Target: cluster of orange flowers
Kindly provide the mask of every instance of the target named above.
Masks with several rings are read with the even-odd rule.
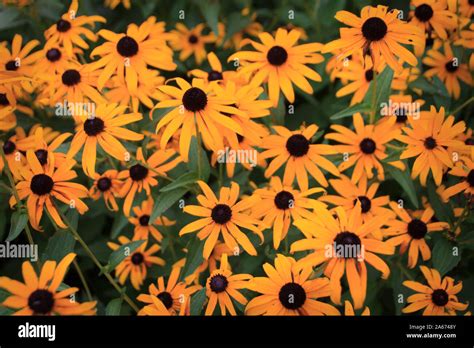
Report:
[[[469,1],[413,0],[408,22],[402,19],[399,11],[382,6],[362,8],[360,16],[340,10],[335,18],[347,26],[340,29],[340,38],[327,44],[298,42],[308,37],[302,28],[280,28],[269,34],[255,21],[228,39],[222,22],[217,33],[208,32],[204,23],[190,29],[180,22],[170,31],[154,16],[139,24],[129,24],[124,34],[94,28],[107,20],[103,17],[79,15],[78,0],[73,0],[68,12],[45,31],[44,45],[36,40],[25,42],[19,34],[14,35],[11,44],[0,43],[0,129],[4,135],[0,168],[12,179],[11,209],[26,209],[31,227],[40,232],[44,210],[58,228],[70,229],[62,204],[84,215],[88,210],[88,200],[103,200],[110,211],[121,211],[135,227],[132,238],[123,235],[108,245],[113,251],[138,240],[146,240],[115,268],[115,275],[121,285],[128,280],[139,291],[146,282],[148,268],[167,263],[156,255],[164,238],[160,229],[177,223],[164,216],[154,216],[154,207],[161,197],[155,188],[178,181],[169,173],[192,161],[193,140],[198,143],[198,158],[202,147],[211,154],[211,166],[225,168],[230,185],[216,188],[199,172],[186,183],[195,194],[197,203],[186,202],[182,214],[198,217],[180,229],[179,236],[194,233],[203,244],[201,265],[183,279],[179,276],[187,258],[175,262],[166,284],[162,276],[136,299],[145,304],[138,314],[149,315],[190,315],[192,295],[202,290],[208,299],[205,315],[236,313],[235,302],[249,315],[338,315],[343,301],[346,315],[362,308],[362,314],[370,314],[366,301],[369,263],[386,279],[391,270],[381,255],[393,255],[398,246],[401,254],[407,253],[409,269],[430,260],[429,233],[442,230],[455,239],[461,230],[437,219],[428,201],[422,210],[413,211],[377,192],[388,170],[407,170],[407,159],[415,158],[410,174],[425,187],[431,173],[437,192],[445,202],[462,192],[466,195],[467,212],[474,192],[474,140],[471,129],[441,107],[430,105],[417,114],[401,107],[393,117],[381,117],[378,105],[351,113],[353,129],[334,123],[326,135],[309,118],[297,131],[277,124],[273,112],[295,102],[297,94],[313,95],[314,86],[323,79],[312,66],[324,62],[324,53],[333,53],[325,68],[331,81],[339,80],[343,86],[335,95],[341,97],[352,94],[351,106],[365,101],[380,74],[393,70],[390,101],[402,105],[423,104],[421,89],[414,100],[407,87],[422,75],[419,59],[428,67],[423,74],[428,79],[439,77],[454,100],[461,98],[460,81],[470,88],[474,64],[471,16],[474,8]],[[44,264],[39,278],[27,261],[22,267],[25,284],[0,276],[0,286],[12,294],[2,304],[22,314],[95,314],[93,301],[67,306],[65,297],[79,289],[57,290],[75,255],[71,253],[57,265],[51,260]],[[428,285],[409,280],[403,284],[419,293],[408,298],[407,314],[424,308],[424,314],[453,314],[468,308],[456,298],[463,285],[424,265],[420,267]],[[254,256],[264,252],[259,245],[270,239],[277,254],[273,265],[264,263],[265,278],[233,273],[230,260],[244,252]],[[263,168],[266,182],[258,186],[252,182],[253,192],[242,192],[233,175],[241,167],[246,171]],[[75,132],[67,134],[41,124],[39,112],[72,118]],[[206,51],[210,44],[234,53],[227,58],[234,70],[225,70],[216,53]],[[253,161],[222,161],[223,150],[257,156]],[[31,117],[36,124],[25,132],[17,118],[18,112]],[[193,55],[196,68],[187,70],[187,80],[176,70]],[[454,54],[453,46],[471,54],[467,64]],[[460,178],[458,183],[447,188],[443,182],[445,174]],[[81,168],[91,187],[74,181]],[[248,301],[242,290],[248,289],[261,294]],[[301,233],[289,245],[290,228]],[[199,284],[200,275],[209,272],[204,288]],[[459,219],[466,217],[464,206],[455,211]],[[107,5],[114,9],[121,1],[107,1]],[[340,255],[341,247],[356,253]],[[342,300],[346,283],[350,295]],[[207,60],[210,70],[198,68]],[[249,44],[252,50],[240,49]],[[166,80],[164,74],[175,74]],[[250,231],[257,239],[241,230]],[[122,1],[130,9],[130,1]]]

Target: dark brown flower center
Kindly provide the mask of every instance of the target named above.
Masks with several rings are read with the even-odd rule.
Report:
[[[472,171],[471,169],[466,178],[466,179],[470,186],[473,187],[474,187],[474,168]]]
[[[232,215],[232,211],[230,207],[228,205],[224,204],[218,204],[212,209],[211,216],[212,218],[216,223],[220,224],[224,224],[231,220]]]
[[[224,275],[218,274],[213,276],[210,280],[210,287],[213,292],[218,293],[225,291],[228,285],[228,281],[226,277]]]
[[[139,48],[138,44],[134,38],[128,36],[124,36],[117,42],[116,47],[117,51],[121,56],[126,57],[131,57],[137,54],[139,49]]]
[[[214,70],[213,70],[208,73],[208,81],[216,81],[223,80],[223,76],[222,73]]]
[[[136,164],[131,167],[130,166],[129,172],[131,179],[135,181],[139,181],[144,179],[147,177],[148,173],[148,169],[145,167],[139,164]]]
[[[424,4],[417,6],[415,10],[415,16],[422,22],[426,22],[430,20],[432,18],[433,14],[433,10],[431,6],[427,4]]]
[[[158,294],[157,297],[163,304],[167,309],[170,309],[173,305],[173,299],[170,293],[165,291]]]
[[[5,106],[11,105],[10,104],[10,103],[7,98],[5,93],[0,93],[0,105]]]
[[[445,67],[448,72],[453,73],[457,71],[458,69],[458,65],[456,61],[455,60],[451,60],[445,64]]]
[[[29,308],[33,311],[35,315],[44,315],[50,313],[53,308],[54,304],[54,299],[53,295],[50,291],[42,289],[38,289],[31,293],[28,299],[28,304]]]
[[[46,54],[46,57],[50,62],[54,62],[59,60],[60,59],[62,54],[61,53],[58,49],[54,48],[50,49],[49,49]]]
[[[207,97],[204,91],[196,87],[192,87],[185,92],[182,98],[183,105],[188,111],[195,112],[203,110],[206,106],[208,101]]]
[[[360,143],[359,146],[361,150],[364,154],[372,154],[375,152],[376,148],[376,144],[372,139],[368,138],[364,138]]]
[[[432,137],[427,137],[424,141],[424,145],[426,149],[432,150],[432,149],[436,148],[437,144],[436,140]]]
[[[35,151],[36,158],[37,158],[41,165],[45,165],[47,162],[48,155],[48,151],[43,149],[40,149]]]
[[[361,241],[359,237],[353,232],[344,231],[337,234],[334,240],[336,247],[335,251],[340,257],[347,258],[357,258],[361,251]],[[341,255],[338,254],[342,251]]]
[[[131,260],[134,265],[139,265],[144,261],[144,257],[142,253],[138,252],[136,252],[132,254]]]
[[[33,193],[37,195],[44,195],[48,194],[52,191],[54,184],[54,183],[53,179],[49,176],[45,174],[37,174],[32,177],[30,185],[30,188]]]
[[[293,194],[287,191],[281,191],[275,195],[274,202],[277,208],[283,210],[289,209],[294,203],[294,198]]]
[[[111,188],[112,184],[111,180],[110,179],[106,177],[101,177],[97,182],[97,188],[102,192],[108,191]]]
[[[408,234],[414,239],[420,239],[424,238],[428,231],[427,224],[422,221],[418,219],[411,219],[413,220],[408,223]]]
[[[16,62],[15,60],[11,60],[5,64],[5,66],[6,70],[11,71],[16,71],[19,67]]]
[[[449,296],[445,290],[441,289],[438,289],[434,290],[431,296],[432,296],[432,302],[437,306],[443,307],[444,306],[449,302]]]
[[[5,154],[7,155],[13,153],[15,151],[16,147],[15,143],[9,140],[7,140],[3,145],[3,149]]]
[[[267,59],[269,63],[275,66],[280,66],[286,62],[288,58],[288,54],[286,50],[283,47],[279,46],[272,46],[267,53]]]
[[[197,36],[193,34],[191,34],[188,38],[188,42],[192,44],[196,44],[199,40]]]
[[[303,306],[306,300],[306,293],[304,289],[301,285],[297,283],[292,282],[286,284],[282,286],[279,292],[279,299],[281,303],[284,307],[288,309],[295,310]]]
[[[365,21],[362,27],[362,33],[365,38],[369,41],[378,41],[384,38],[386,34],[388,29],[386,23],[381,18],[377,17],[371,17]]]
[[[474,145],[474,137],[470,137],[472,138],[467,138],[465,141],[465,145],[471,146]]]
[[[95,118],[89,118],[85,121],[83,126],[85,133],[89,136],[96,136],[102,132],[104,131],[105,126],[104,122],[101,118],[97,117],[93,117]]]
[[[286,148],[287,150],[290,154],[291,155],[295,157],[301,157],[307,154],[309,150],[309,146],[310,144],[308,140],[308,139],[301,134],[295,134],[291,136],[287,140],[286,144]]]
[[[73,86],[80,83],[81,79],[81,75],[80,74],[77,70],[71,69],[67,70],[62,74],[62,83],[67,86]]]
[[[364,196],[358,196],[358,198],[354,199],[353,204],[354,202],[354,206],[356,205],[357,201],[359,201],[361,205],[361,209],[362,213],[367,213],[371,208],[371,201],[368,197]]]
[[[71,27],[71,23],[68,21],[61,19],[56,23],[56,27],[59,32],[64,32],[68,31]]]
[[[148,215],[143,215],[139,218],[139,222],[141,226],[148,226],[149,224],[150,216]]]
[[[370,70],[365,71],[365,78],[367,82],[371,82],[373,80],[374,76],[374,72],[371,68]]]

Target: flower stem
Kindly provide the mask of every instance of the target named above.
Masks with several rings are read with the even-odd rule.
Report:
[[[138,308],[135,304],[119,285],[117,284],[115,280],[110,274],[106,267],[102,265],[93,252],[85,242],[61,210],[58,209],[59,215],[60,213],[62,219],[68,227],[69,231],[73,234],[74,238],[78,241],[91,259],[96,265],[104,275],[113,287],[120,293],[122,297],[130,306],[134,311],[138,312]]]
[[[4,163],[4,168],[8,178],[11,188],[11,190],[14,196],[18,206],[20,210],[25,210],[28,215],[27,208],[20,199],[16,187],[11,170],[10,169],[9,164],[6,158],[3,148],[3,143],[0,146],[0,154]],[[35,244],[28,224],[26,224],[24,230],[26,234],[28,241],[31,246]],[[41,270],[41,262],[38,260],[35,264],[36,269],[39,271]]]
[[[93,301],[93,300],[88,284],[80,267],[76,260],[73,260],[73,264],[76,270],[83,285],[89,301]]]
[[[461,105],[453,111],[448,114],[450,114],[454,115],[459,112],[464,108],[474,101],[474,96],[472,97],[471,97]]]
[[[202,177],[201,160],[201,144],[202,140],[201,139],[201,135],[198,130],[196,113],[194,113],[194,121],[196,133],[197,140],[198,146],[197,150],[198,154],[198,176],[201,180]]]

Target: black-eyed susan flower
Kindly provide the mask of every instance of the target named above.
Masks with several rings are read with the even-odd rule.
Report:
[[[51,79],[47,81],[47,85],[43,91],[41,91],[39,98],[45,105],[55,106],[59,103],[68,103],[70,107],[77,105],[92,103],[101,104],[106,103],[106,99],[97,89],[97,83],[98,71],[93,71],[91,65],[86,65],[71,61],[66,66],[65,70],[61,72],[56,72]]]
[[[145,240],[139,247],[128,255],[126,257],[115,269],[115,274],[118,279],[120,284],[124,285],[128,277],[132,285],[135,289],[139,290],[143,283],[147,275],[148,268],[152,267],[154,265],[164,266],[165,262],[162,258],[153,255],[160,251],[160,246],[157,244],[153,244],[147,249],[148,240]],[[106,244],[113,250],[117,250],[122,245],[128,244],[131,242],[126,236],[120,236],[118,240],[120,244],[109,242]]]
[[[27,161],[27,165],[19,170],[22,178],[16,185],[20,201],[27,198],[27,206],[30,224],[36,230],[41,231],[40,223],[44,208],[46,208],[56,224],[60,227],[66,229],[67,227],[62,220],[59,214],[55,203],[52,198],[66,204],[72,209],[76,209],[80,214],[84,214],[88,209],[87,205],[80,199],[88,196],[88,191],[83,185],[69,181],[78,175],[72,169],[76,162],[72,160],[66,160],[59,168],[55,169],[54,160],[55,156],[49,156],[47,164],[43,167],[34,152],[30,150],[26,153]],[[12,207],[17,204],[15,197],[13,195],[10,199],[10,206]]]
[[[255,196],[247,197],[239,201],[239,185],[233,181],[230,187],[221,187],[218,199],[208,185],[202,181],[197,181],[204,194],[197,195],[197,199],[200,205],[186,205],[183,210],[187,213],[201,218],[183,227],[178,234],[181,236],[199,230],[197,237],[201,240],[206,239],[203,251],[203,258],[208,259],[212,252],[221,234],[226,245],[233,251],[239,250],[239,244],[248,253],[253,256],[257,255],[257,251],[249,239],[240,229],[240,227],[250,230],[259,236],[263,242],[263,237],[262,233],[258,227],[259,221],[247,214],[246,211],[251,208],[259,201],[259,197]]]
[[[338,195],[324,195],[319,198],[320,201],[331,204],[335,207],[343,207],[349,215],[354,208],[355,210],[358,201],[360,204],[362,221],[367,222],[376,216],[385,216],[386,219],[394,218],[395,216],[392,210],[387,207],[391,198],[388,195],[375,197],[380,184],[377,182],[372,183],[369,187],[367,177],[363,176],[357,184],[351,181],[347,176],[341,175],[340,179],[333,179],[329,180],[332,187]],[[370,234],[378,239],[382,239],[381,232],[374,230]]]
[[[229,61],[237,59],[242,62],[242,68],[238,71],[243,74],[250,73],[254,73],[251,83],[258,86],[265,82],[268,88],[268,95],[274,106],[278,105],[281,90],[288,101],[293,104],[295,97],[293,84],[309,95],[313,93],[313,88],[307,79],[319,82],[322,80],[320,75],[315,71],[308,67],[307,64],[316,64],[320,63],[324,60],[323,56],[317,53],[323,46],[319,43],[311,43],[300,45],[296,45],[301,33],[295,29],[288,31],[279,27],[275,36],[265,32],[258,35],[261,43],[246,38],[242,43],[245,44],[249,43],[258,51],[240,51],[231,55],[228,59]]]
[[[34,133],[34,147],[32,148],[38,160],[42,166],[47,165],[49,156],[55,156],[54,165],[59,168],[66,160],[66,155],[63,153],[56,150],[73,134],[66,132],[61,134],[56,137],[48,144],[48,134],[45,134],[45,131],[43,127],[40,126],[35,128]]]
[[[5,46],[0,46],[0,71],[14,71],[21,76],[32,77],[34,70],[34,64],[40,57],[42,51],[31,52],[35,47],[39,45],[39,40],[34,40],[27,42],[22,48],[23,39],[20,34],[15,34],[11,46],[11,51]],[[17,97],[23,96],[24,92],[31,93],[33,90],[33,85],[29,79],[24,79],[11,84],[12,90]]]
[[[166,176],[166,172],[172,169],[182,161],[181,157],[176,155],[176,151],[170,149],[164,150],[159,150],[155,152],[147,159],[145,159],[141,148],[138,147],[136,157],[137,163],[134,164],[127,169],[120,172],[117,178],[125,181],[120,191],[120,196],[125,197],[123,208],[125,215],[128,216],[135,196],[137,192],[140,193],[143,189],[149,197],[151,193],[151,187],[158,185],[157,176]]]
[[[143,135],[122,127],[142,119],[141,113],[125,113],[127,107],[114,104],[98,104],[93,114],[86,117],[82,116],[76,118],[79,122],[68,153],[68,158],[73,158],[83,147],[82,156],[82,167],[86,175],[93,177],[95,173],[95,169],[97,149],[98,145],[109,155],[121,161],[125,161],[129,153],[118,139],[133,141],[138,141],[143,139]]]
[[[327,187],[328,183],[320,167],[334,175],[339,177],[339,171],[335,165],[323,156],[337,153],[335,149],[331,146],[326,144],[312,144],[311,139],[318,130],[318,126],[313,124],[305,128],[303,127],[299,130],[291,131],[282,126],[272,126],[276,133],[264,138],[260,146],[265,150],[259,155],[263,158],[270,158],[275,157],[270,163],[265,172],[265,177],[271,177],[282,165],[286,165],[283,180],[284,185],[292,185],[296,177],[300,189],[304,191],[308,189],[308,172],[322,186]]]
[[[247,305],[245,311],[246,315],[340,315],[339,311],[331,305],[323,302],[317,299],[330,296],[331,292],[330,284],[328,279],[324,277],[313,279],[309,279],[313,272],[311,267],[298,268],[294,258],[278,254],[275,259],[275,267],[266,262],[263,267],[267,277],[254,277],[249,283],[248,288],[261,294],[250,301]]]
[[[77,254],[72,253],[68,253],[57,265],[56,261],[48,260],[43,265],[39,277],[36,273],[31,263],[28,261],[23,262],[22,267],[22,272],[24,283],[5,277],[0,277],[0,288],[4,289],[11,294],[1,303],[4,307],[15,309],[14,315],[26,315],[30,316],[37,315],[94,315],[96,311],[96,301],[78,303],[70,297],[80,290],[76,287],[70,287],[59,290],[68,269]]]
[[[23,128],[17,127],[15,130],[15,134],[6,139],[7,140],[3,142],[2,146],[9,169],[12,173],[15,179],[21,179],[20,168],[23,167],[25,160],[23,153],[32,148],[28,142],[22,142],[22,140],[28,138]],[[0,158],[0,173],[4,170],[5,164],[1,155]]]
[[[448,10],[446,0],[412,0],[411,5],[413,9],[410,13],[410,23],[415,25],[427,33],[429,38],[434,34],[445,41],[448,37],[448,32],[456,28],[457,22],[456,14]]]
[[[230,99],[216,95],[213,85],[208,85],[201,79],[193,79],[191,84],[180,78],[176,78],[175,80],[179,88],[168,85],[160,86],[160,90],[171,97],[171,99],[161,101],[154,108],[171,108],[173,109],[160,119],[156,127],[156,132],[165,127],[160,143],[161,148],[166,148],[167,143],[178,129],[181,130],[179,143],[180,149],[180,154],[187,163],[191,138],[199,132],[205,146],[215,151],[223,149],[223,143],[222,136],[219,132],[217,125],[221,126],[239,134],[243,134],[243,128],[231,118],[226,116],[225,113],[231,115],[240,115],[245,116],[245,113],[232,105],[233,101]]]
[[[171,220],[164,216],[160,216],[154,221],[150,221],[150,217],[152,212],[154,201],[151,195],[148,199],[142,202],[140,207],[136,207],[132,208],[135,217],[130,217],[129,220],[134,226],[134,239],[148,239],[150,234],[156,241],[161,242],[163,238],[162,233],[154,226],[170,226],[175,225],[176,221]]]
[[[447,276],[442,278],[438,270],[429,268],[424,266],[420,266],[421,271],[426,280],[427,285],[414,281],[408,280],[403,282],[403,285],[417,292],[417,293],[408,297],[407,301],[409,305],[402,309],[402,313],[414,313],[424,308],[423,315],[456,315],[456,311],[462,311],[466,310],[468,305],[463,303],[459,302],[457,295],[462,289],[462,282],[454,283],[454,279]]]
[[[337,11],[335,18],[350,27],[340,29],[340,38],[325,45],[323,52],[331,52],[340,51],[339,59],[343,59],[357,51],[362,49],[364,54],[370,55],[376,69],[384,61],[395,71],[399,70],[403,67],[396,58],[397,57],[413,66],[417,66],[418,62],[414,54],[401,44],[416,45],[421,45],[424,39],[423,32],[416,26],[405,22],[399,19],[399,10],[388,10],[387,6],[378,5],[377,7],[369,6],[362,8],[360,17],[347,11]]]
[[[197,65],[201,65],[207,56],[206,45],[215,41],[216,39],[215,35],[211,34],[203,34],[203,30],[205,29],[205,24],[201,23],[190,29],[181,23],[176,23],[176,29],[171,31],[172,36],[169,41],[171,47],[176,51],[180,51],[179,58],[182,61],[186,61],[193,54]]]
[[[245,79],[241,77],[242,75],[232,70],[228,70],[224,71],[221,63],[219,59],[214,52],[210,52],[207,54],[207,58],[210,67],[210,71],[206,71],[199,69],[194,69],[189,71],[189,75],[202,79],[209,82],[215,81],[219,81],[219,83],[225,84],[229,81],[239,82],[246,83]]]
[[[400,254],[405,253],[408,249],[408,267],[413,268],[417,265],[419,253],[424,261],[431,259],[431,251],[426,241],[427,234],[436,231],[442,231],[450,226],[445,222],[431,222],[434,215],[433,209],[429,207],[424,210],[419,218],[413,217],[404,209],[394,202],[390,202],[390,206],[400,219],[390,219],[387,223],[388,227],[384,233],[389,238],[386,242],[390,245],[396,246],[400,245]]]
[[[40,79],[48,81],[50,78],[51,73],[61,73],[65,71],[70,61],[77,61],[76,55],[69,56],[64,48],[57,45],[53,45],[49,44],[42,49],[41,54],[34,66],[34,72]],[[76,49],[74,53],[80,53]]]
[[[94,182],[92,186],[89,191],[89,194],[92,199],[97,200],[102,196],[106,205],[108,209],[114,211],[118,211],[119,208],[117,203],[116,198],[120,197],[119,193],[123,183],[122,181],[118,179],[118,171],[114,169],[109,169],[101,174],[95,173],[94,177]]]
[[[127,33],[117,34],[109,30],[103,29],[97,34],[108,41],[92,50],[91,57],[101,56],[98,61],[91,63],[94,69],[102,68],[98,79],[98,87],[100,91],[106,83],[115,72],[120,78],[125,80],[128,89],[133,93],[137,93],[139,75],[146,79],[149,66],[169,71],[175,70],[176,66],[172,59],[172,50],[168,46],[165,39],[157,37],[153,38],[149,37],[154,24],[154,20],[147,20],[139,26],[133,23],[128,26]]]
[[[200,288],[200,285],[187,286],[185,282],[178,281],[181,268],[179,267],[173,267],[169,276],[166,286],[165,285],[165,278],[162,276],[157,279],[157,284],[150,284],[148,294],[140,294],[136,299],[146,304],[138,313],[138,315],[156,315],[160,316],[167,315],[182,315],[189,314],[190,299],[192,294]]]
[[[248,301],[240,292],[239,290],[247,288],[248,281],[253,277],[249,274],[233,274],[229,266],[227,254],[223,254],[220,263],[220,267],[211,273],[206,282],[206,294],[209,300],[206,308],[205,315],[212,315],[218,303],[219,305],[221,315],[226,315],[227,311],[232,315],[237,315],[232,300],[236,301],[242,305],[246,305]]]
[[[348,83],[336,92],[336,97],[342,97],[351,94],[353,94],[350,104],[351,105],[359,103],[364,99],[376,74],[382,71],[384,66],[382,64],[375,70],[378,72],[374,72],[374,68],[370,56],[365,56],[365,58],[358,60],[351,60],[347,63],[347,67],[340,68],[335,74],[336,77],[346,81]]]
[[[357,206],[348,215],[342,206],[335,209],[336,217],[325,208],[315,206],[313,219],[301,219],[293,222],[305,235],[309,235],[313,237],[299,240],[291,244],[291,252],[307,250],[314,250],[312,252],[298,261],[301,268],[321,265],[325,265],[324,274],[330,279],[331,299],[335,304],[340,304],[342,290],[341,279],[345,273],[355,309],[361,309],[365,301],[367,285],[367,263],[382,273],[382,278],[387,279],[390,273],[390,268],[377,254],[390,255],[394,253],[394,247],[384,242],[375,239],[369,236],[374,230],[379,230],[386,221],[385,216],[377,216],[364,223],[361,214],[361,205],[357,201]]]
[[[463,157],[460,161],[456,162],[454,166],[448,173],[451,175],[458,177],[462,179],[462,181],[456,184],[445,189],[441,195],[441,196],[446,203],[449,199],[449,198],[462,192],[469,198],[474,196],[474,162],[471,158]]]
[[[375,125],[364,125],[364,120],[360,114],[356,112],[353,116],[354,131],[340,125],[331,125],[330,128],[337,132],[328,134],[325,137],[343,144],[331,146],[334,150],[343,155],[343,160],[338,168],[342,172],[354,166],[352,176],[352,180],[356,182],[365,174],[370,180],[374,175],[373,170],[376,169],[378,180],[384,180],[384,169],[381,161],[389,156],[385,153],[387,143],[394,139],[399,133],[399,129],[392,126],[396,121],[396,117],[389,117],[387,122],[379,122]]]
[[[78,0],[73,0],[67,13],[63,14],[59,20],[45,31],[44,35],[49,44],[61,45],[65,49],[69,56],[73,56],[74,47],[79,47],[83,49],[89,49],[89,44],[82,38],[85,37],[90,41],[95,42],[97,38],[96,34],[90,29],[87,27],[94,27],[97,22],[106,23],[106,18],[97,15],[93,16],[77,16],[78,8]]]
[[[435,182],[438,187],[441,183],[444,169],[453,167],[453,156],[447,151],[445,147],[450,147],[453,149],[465,147],[463,142],[456,139],[460,134],[464,132],[466,127],[464,121],[454,123],[455,119],[452,115],[445,117],[445,111],[443,106],[437,112],[435,107],[431,106],[429,111],[422,111],[420,114],[421,120],[408,119],[409,126],[403,128],[405,135],[396,136],[400,141],[407,144],[407,148],[400,154],[400,159],[417,157],[414,163],[412,171],[412,178],[420,177],[421,184],[425,186],[429,172],[431,171]]]
[[[252,216],[258,219],[262,219],[263,225],[267,227],[273,227],[273,247],[278,250],[280,243],[286,236],[292,221],[300,219],[304,217],[309,218],[313,207],[318,204],[324,206],[324,204],[315,199],[309,197],[314,194],[324,192],[323,188],[314,188],[304,191],[299,191],[288,185],[283,185],[280,178],[275,176],[270,179],[268,187],[255,190],[253,193],[261,198],[260,202],[252,208]]]
[[[444,50],[444,54],[437,50],[429,50],[425,58],[423,58],[423,63],[429,67],[424,74],[430,78],[436,76],[443,81],[450,95],[456,99],[460,98],[461,88],[459,81],[460,80],[467,84],[468,86],[472,86],[473,82],[472,77],[467,64],[461,62],[461,57],[455,57],[455,56],[449,43],[443,44]]]

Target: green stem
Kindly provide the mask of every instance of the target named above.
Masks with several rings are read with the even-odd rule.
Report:
[[[76,270],[83,285],[89,301],[93,301],[92,295],[89,288],[88,284],[80,267],[76,260],[73,260],[73,264]]]
[[[450,114],[454,115],[460,111],[474,101],[474,96],[472,97],[471,97],[461,105],[453,111]]]
[[[119,285],[116,283],[115,279],[111,276],[106,267],[102,265],[93,252],[85,242],[64,214],[58,209],[59,214],[61,215],[61,219],[63,220],[74,237],[81,245],[91,259],[96,265],[104,275],[113,287],[120,293],[122,297],[130,306],[134,310],[138,313],[138,309],[135,304]]]
[[[8,178],[11,187],[11,191],[12,191],[18,206],[20,210],[25,210],[28,215],[27,208],[20,199],[19,195],[17,191],[16,187],[10,167],[3,149],[3,142],[0,146],[0,154],[4,163],[4,168]],[[31,246],[35,244],[28,224],[26,224],[24,230],[26,234],[28,241]],[[35,264],[36,269],[39,271],[41,270],[41,262],[38,260]]]

